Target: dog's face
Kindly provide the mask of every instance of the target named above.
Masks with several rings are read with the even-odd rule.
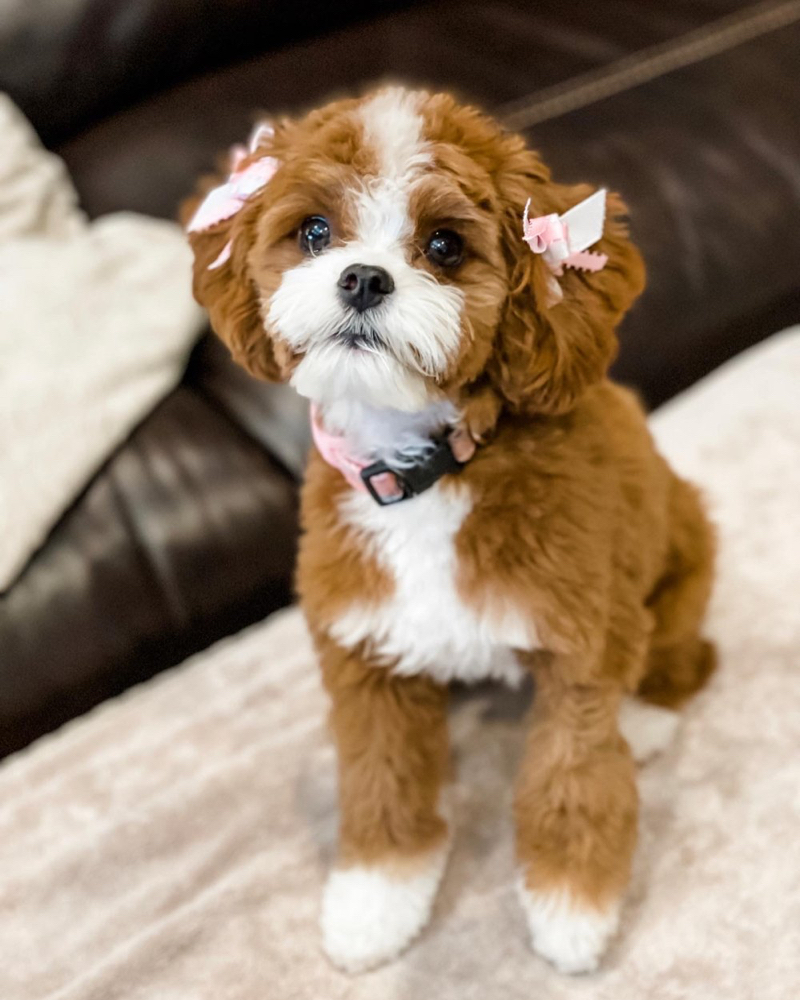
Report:
[[[195,293],[236,358],[258,376],[290,380],[300,393],[322,403],[348,398],[405,411],[417,411],[445,398],[454,401],[471,386],[492,381],[511,406],[563,410],[606,368],[614,349],[613,326],[641,286],[641,264],[620,228],[611,223],[601,248],[611,257],[608,269],[596,275],[571,274],[562,280],[563,302],[547,308],[547,269],[521,239],[521,211],[530,196],[538,214],[562,212],[584,197],[590,189],[555,186],[537,156],[474,109],[459,107],[450,97],[389,89],[360,100],[337,102],[298,121],[280,121],[250,158],[274,157],[277,167],[273,177],[232,216],[191,236],[195,257]],[[232,251],[219,267],[214,264],[228,240]]]

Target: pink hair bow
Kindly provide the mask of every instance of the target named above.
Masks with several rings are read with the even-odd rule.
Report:
[[[225,182],[208,192],[186,227],[187,232],[205,231],[236,214],[251,196],[264,187],[278,169],[279,161],[273,157],[267,156],[260,158],[241,168],[242,161],[249,155],[255,152],[263,139],[274,134],[271,126],[262,123],[252,133],[247,147],[238,144],[231,148],[230,155],[231,172]],[[233,241],[229,240],[212,263],[208,265],[209,270],[222,266],[230,257]]]
[[[523,213],[523,240],[527,242],[532,252],[543,256],[553,276],[550,283],[550,305],[561,300],[563,294],[556,278],[562,275],[564,266],[583,270],[598,271],[604,268],[608,261],[606,254],[587,251],[602,238],[605,215],[606,189],[601,189],[561,215],[554,213],[529,219],[528,212],[531,199],[526,203]]]
[[[554,244],[562,242],[565,238],[564,226],[557,214],[553,214],[529,219],[527,214],[530,203],[530,198],[526,204],[523,216],[523,240],[528,243],[533,253],[542,254],[549,250]]]

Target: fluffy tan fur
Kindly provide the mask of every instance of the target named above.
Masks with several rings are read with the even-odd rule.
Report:
[[[606,380],[606,371],[616,349],[615,326],[643,287],[643,265],[620,220],[625,206],[612,195],[601,249],[610,264],[597,274],[569,271],[560,280],[564,298],[547,308],[547,267],[520,239],[521,206],[533,195],[537,214],[564,211],[591,192],[591,187],[557,185],[537,155],[482,114],[439,94],[420,99],[426,140],[433,154],[428,178],[415,189],[412,209],[419,237],[444,224],[460,228],[469,252],[453,273],[436,273],[413,238],[407,250],[412,263],[461,288],[465,303],[460,352],[436,386],[457,404],[480,448],[457,479],[471,492],[472,507],[456,538],[458,592],[477,614],[498,603],[524,609],[541,639],[542,650],[520,654],[535,676],[537,695],[516,794],[517,851],[529,890],[566,893],[576,903],[600,910],[618,899],[627,881],[636,837],[637,799],[631,753],[617,726],[622,693],[634,692],[661,705],[677,705],[701,686],[713,667],[712,649],[699,635],[712,580],[714,538],[695,488],[675,476],[654,449],[636,396]],[[339,502],[351,487],[313,452],[303,493],[304,526],[297,583],[332,701],[332,725],[339,753],[342,858],[363,863],[424,857],[447,833],[437,805],[448,771],[445,690],[426,677],[400,677],[375,660],[366,644],[344,650],[330,635],[330,627],[352,602],[389,600],[396,583],[367,551],[358,532],[341,518]],[[335,221],[334,240],[350,239],[353,222],[347,192],[376,167],[361,139],[354,100],[336,103],[299,121],[281,121],[264,150],[282,162],[274,180],[233,219],[194,236],[196,294],[236,358],[259,378],[287,378],[299,360],[266,329],[260,304],[269,301],[284,271],[301,260],[294,232],[304,216],[323,212]],[[234,252],[225,267],[206,268],[232,236]]]

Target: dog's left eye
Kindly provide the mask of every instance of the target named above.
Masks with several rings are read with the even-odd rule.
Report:
[[[456,267],[463,259],[464,244],[462,239],[455,231],[444,229],[434,231],[429,240],[426,250],[426,254],[433,263],[443,267]]]
[[[299,230],[299,240],[301,248],[304,252],[314,255],[318,254],[330,244],[331,238],[330,224],[323,216],[311,216],[303,221]]]

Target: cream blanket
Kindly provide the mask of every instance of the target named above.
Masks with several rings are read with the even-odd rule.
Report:
[[[6,96],[0,93],[0,592],[6,589],[95,470],[181,376],[189,348],[202,326],[202,313],[191,299],[190,254],[180,227],[175,224],[125,213],[110,215],[89,224],[76,206],[77,197],[61,161],[43,149],[26,120]]]
[[[324,726],[325,706],[306,633],[296,610],[234,637],[46,739],[0,767],[0,997],[4,1000],[507,1000],[790,1000],[800,992],[800,616],[800,330],[777,338],[735,361],[656,415],[652,425],[675,466],[705,484],[721,534],[720,575],[708,628],[720,645],[721,668],[709,689],[690,706],[673,749],[641,771],[641,842],[621,934],[600,973],[584,979],[563,978],[530,952],[514,890],[509,806],[521,734],[519,696],[496,688],[458,699],[452,714],[457,770],[457,840],[431,927],[398,963],[355,980],[332,969],[320,953],[316,919],[320,887],[332,856],[335,834],[334,759]]]

